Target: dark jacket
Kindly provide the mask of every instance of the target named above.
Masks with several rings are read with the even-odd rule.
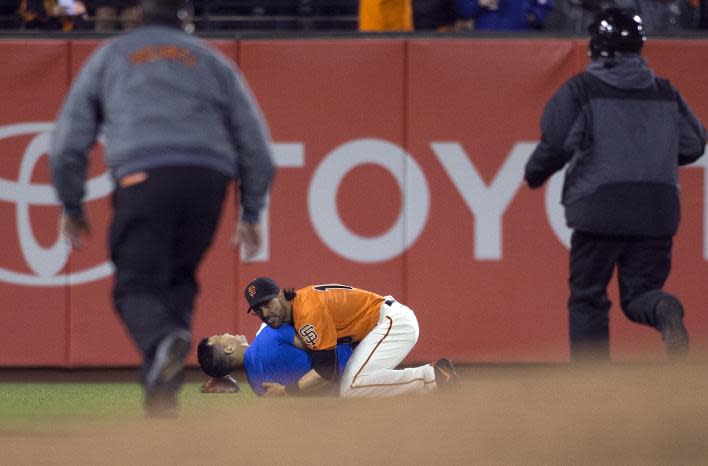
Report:
[[[562,198],[568,227],[591,233],[626,236],[661,237],[675,235],[680,219],[678,166],[692,163],[704,153],[707,132],[669,81],[656,77],[639,54],[626,54],[613,59],[599,59],[590,64],[585,72],[573,77],[560,88],[546,106],[541,120],[542,138],[526,165],[525,178],[530,187],[539,187],[554,173],[568,164]]]

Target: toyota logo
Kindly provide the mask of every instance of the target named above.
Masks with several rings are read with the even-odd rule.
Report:
[[[0,127],[0,140],[20,136],[35,135],[28,144],[21,159],[17,181],[0,178],[0,201],[15,203],[16,223],[21,253],[32,274],[6,269],[0,265],[0,282],[31,286],[63,286],[80,284],[100,280],[111,275],[113,271],[112,264],[108,261],[88,269],[67,274],[59,274],[66,264],[71,252],[70,246],[60,237],[52,246],[46,248],[38,243],[33,231],[29,214],[29,206],[37,206],[60,205],[51,184],[32,184],[32,173],[36,164],[49,150],[51,133],[55,124],[51,122],[31,122]],[[110,194],[113,189],[113,183],[107,172],[87,181],[85,201],[99,199]]]

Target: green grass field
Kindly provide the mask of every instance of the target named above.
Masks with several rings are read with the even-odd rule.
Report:
[[[50,382],[14,383],[0,383],[0,429],[24,429],[63,422],[86,421],[109,421],[123,420],[128,421],[142,418],[142,391],[137,383],[124,382],[118,383],[70,383]],[[245,384],[241,383],[241,391],[237,394],[203,394],[198,391],[202,382],[187,382],[183,388],[180,399],[183,412],[187,414],[217,410],[226,402],[235,404],[248,403],[257,397]]]
[[[120,416],[131,417],[137,413],[137,402],[140,396],[139,388],[133,384],[116,383],[106,384],[78,383],[52,383],[46,384],[34,383],[28,384],[9,383],[0,385],[0,424],[10,424],[20,421],[34,421],[74,419],[98,419],[108,416]]]

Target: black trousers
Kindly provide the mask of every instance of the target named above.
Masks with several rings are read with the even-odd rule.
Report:
[[[568,304],[571,359],[576,360],[592,359],[609,360],[609,311],[611,303],[607,295],[607,287],[616,266],[618,277],[621,308],[629,320],[656,328],[655,308],[658,300],[667,295],[662,289],[671,269],[672,238],[640,238],[603,236],[576,231],[572,234],[570,257],[570,296]]]
[[[230,178],[212,169],[197,167],[159,167],[146,171],[147,179],[141,180],[139,175],[131,175],[116,183],[113,199],[114,218],[110,230],[110,250],[115,269],[113,297],[116,309],[132,338],[143,355],[143,375],[152,362],[156,346],[165,335],[176,329],[191,329],[193,305],[198,291],[195,272],[214,235]]]

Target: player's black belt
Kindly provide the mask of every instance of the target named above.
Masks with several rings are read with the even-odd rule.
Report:
[[[396,302],[395,299],[388,299],[384,301],[387,306],[392,306],[392,304]]]

